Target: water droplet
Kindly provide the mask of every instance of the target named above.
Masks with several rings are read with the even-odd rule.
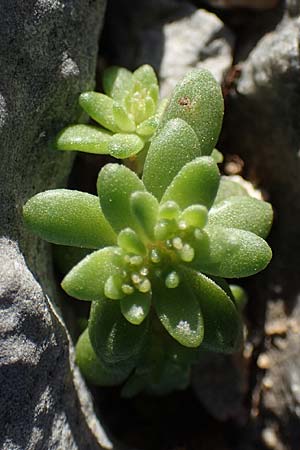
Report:
[[[182,261],[186,262],[190,262],[194,259],[195,253],[194,249],[188,244],[184,244],[183,248],[182,249],[179,253],[182,260]]]
[[[194,231],[194,235],[196,239],[200,240],[202,238],[203,234],[202,230],[201,230],[198,228],[197,227]]]
[[[186,230],[187,228],[187,224],[184,220],[180,220],[178,224],[178,228],[182,231]]]
[[[141,282],[142,280],[142,279],[138,273],[133,273],[131,276],[132,282],[135,284],[137,284]]]
[[[183,247],[183,243],[181,238],[179,237],[175,237],[174,239],[173,237],[172,243],[174,248],[178,250],[181,250]]]
[[[140,271],[140,274],[143,276],[147,276],[149,272],[148,268],[146,267],[142,267]]]
[[[152,262],[156,264],[160,262],[161,260],[161,258],[158,250],[156,249],[152,249],[151,251],[150,258]]]
[[[172,241],[171,240],[167,240],[166,242],[166,246],[171,249],[172,247]]]
[[[129,295],[133,293],[134,291],[134,287],[128,284],[123,284],[122,287],[122,292],[123,290],[124,294]]]
[[[143,293],[146,293],[150,291],[151,289],[151,284],[148,278],[145,278],[138,286],[138,290]]]
[[[167,275],[165,280],[165,284],[167,288],[175,288],[179,285],[180,279],[176,271],[172,271]]]
[[[130,258],[130,264],[133,265],[137,266],[142,264],[143,260],[144,259],[140,256],[136,255],[131,257]]]

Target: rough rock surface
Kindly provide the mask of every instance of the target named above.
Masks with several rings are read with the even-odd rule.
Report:
[[[210,70],[220,84],[223,80],[225,75],[232,65],[232,60],[234,41],[233,35],[217,16],[204,10],[199,10],[195,9],[191,14],[181,19],[165,24],[163,29],[164,41],[164,50],[160,68],[161,90],[162,96],[168,96],[179,80],[192,68],[196,68],[201,67]]]
[[[108,6],[108,16],[106,32],[106,36],[109,53],[109,62],[125,66],[134,69],[140,65],[146,63],[153,65],[160,77],[162,95],[167,96],[180,78],[190,69],[194,67],[205,67],[212,71],[217,80],[221,82],[227,70],[231,67],[234,39],[233,35],[215,15],[206,11],[198,9],[186,1],[176,0],[134,1],[129,4],[123,0],[111,0]]]
[[[100,449],[100,442],[106,448],[112,448],[99,424],[93,417],[91,401],[77,369],[74,364],[74,357],[68,336],[63,324],[25,264],[24,260],[15,243],[2,237],[0,241],[1,264],[0,269],[0,421],[1,426],[0,445],[1,450],[30,449],[62,449],[66,450],[81,449]]]
[[[275,222],[270,239],[274,252],[274,258],[268,270],[256,278],[256,282],[248,285],[253,301],[249,306],[249,311],[254,349],[253,354],[252,391],[249,395],[251,410],[249,425],[243,435],[244,443],[248,442],[248,448],[256,448],[262,441],[265,447],[279,450],[298,449],[300,440],[300,357],[300,287],[299,283],[300,225],[300,159],[299,155],[300,141],[300,91],[299,87],[300,67],[299,43],[300,43],[299,1],[291,1],[286,4],[285,13],[275,29],[261,38],[246,60],[240,66],[241,74],[229,96],[225,121],[224,147],[230,149],[230,153],[237,153],[245,160],[248,171],[246,175],[266,191],[275,209]]]
[[[65,184],[73,160],[70,155],[57,153],[49,144],[58,130],[78,117],[77,97],[81,91],[92,87],[96,62],[98,37],[105,5],[103,0],[27,0],[12,0],[8,2],[2,2],[0,18],[0,75],[0,236],[7,237],[1,239],[0,254],[0,399],[0,446],[2,450],[89,449],[101,449],[107,440],[93,414],[92,405],[83,382],[73,363],[72,348],[64,327],[29,270],[27,265],[40,281],[46,294],[57,301],[53,280],[51,276],[49,247],[25,232],[22,225],[21,210],[24,201],[37,192]]]

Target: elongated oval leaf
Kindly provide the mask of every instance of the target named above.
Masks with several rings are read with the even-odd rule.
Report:
[[[150,240],[154,238],[154,227],[157,221],[159,204],[155,197],[148,192],[136,192],[131,195],[130,200],[130,206],[132,214],[136,221],[137,225],[139,228],[140,233]]]
[[[111,66],[104,71],[103,76],[103,82],[104,92],[115,100],[122,102],[127,93],[132,90],[133,84],[132,73],[127,69],[116,66]]]
[[[219,181],[219,171],[217,166],[211,157],[200,157],[186,164],[175,177],[171,183],[167,188],[162,198],[162,203],[173,199],[183,209],[194,204],[201,204],[205,206],[209,209],[212,205],[218,189]]]
[[[147,189],[160,200],[168,186],[185,164],[193,160],[201,155],[200,145],[197,136],[194,131],[186,122],[181,119],[174,119],[167,122],[160,132],[153,139],[149,148],[144,167],[143,180]]]
[[[136,127],[135,123],[132,117],[128,114],[123,105],[120,104],[116,102],[113,102],[113,113],[114,119],[116,123],[120,130],[124,132],[134,132]]]
[[[112,136],[107,148],[107,153],[116,158],[119,159],[129,158],[139,152],[144,146],[144,141],[140,137],[135,134],[117,133]]]
[[[125,319],[120,310],[120,302],[103,299],[101,301],[93,302],[91,309],[89,323],[89,334],[92,346],[97,356],[107,364],[115,364],[129,360],[134,363],[138,359],[139,355],[145,344],[149,328],[149,324],[147,319],[141,324],[137,326],[130,323]]]
[[[146,190],[142,182],[134,172],[124,166],[116,164],[108,164],[100,171],[97,183],[97,188],[103,213],[116,232],[119,232],[123,229],[129,227],[135,229],[136,227],[136,222],[131,212],[130,205],[130,197],[133,192]]]
[[[157,115],[153,115],[144,121],[139,124],[136,130],[137,134],[141,135],[142,136],[149,136],[153,134],[157,128],[159,123],[159,116]]]
[[[23,208],[23,214],[24,222],[27,228],[42,238],[50,242],[63,245],[91,248],[100,248],[105,246],[114,244],[116,241],[116,235],[102,213],[97,197],[87,193],[64,189],[51,190],[40,193],[29,199]]]
[[[228,177],[224,176],[222,176],[220,180],[219,188],[215,199],[214,204],[215,205],[225,200],[230,197],[235,196],[247,196],[249,195],[244,187],[240,184],[232,180]]]
[[[156,75],[153,69],[150,65],[146,64],[145,64],[136,69],[133,73],[133,79],[139,81],[142,85],[144,87],[149,89],[153,85],[158,85],[158,83]]]
[[[103,94],[96,92],[91,91],[82,93],[79,98],[79,104],[90,117],[104,127],[114,132],[120,131],[114,117],[113,110],[113,100],[109,97]]]
[[[72,125],[64,129],[59,133],[57,137],[56,142],[57,149],[67,151],[78,151],[97,154],[108,154],[108,145],[111,139],[111,133],[101,128],[90,125],[78,124],[80,125]]]
[[[235,228],[226,228],[217,225],[213,226],[206,226],[205,231],[209,240],[209,249],[201,259],[201,255],[190,264],[200,271],[212,275],[228,278],[237,278],[246,277],[257,273],[265,268],[271,260],[272,254],[271,250],[267,243],[260,237],[253,233]]]
[[[167,288],[162,282],[153,288],[153,303],[157,314],[161,322],[170,335],[181,344],[187,347],[198,347],[202,341],[204,333],[203,320],[199,304],[190,290],[188,286],[182,279],[178,287],[173,289]]]
[[[221,129],[224,109],[222,94],[220,87],[209,71],[202,69],[194,69],[185,76],[176,86],[162,118],[161,126],[165,125],[169,119],[180,118],[187,122],[193,129],[197,135],[200,143],[202,155],[210,155],[215,146]]]
[[[209,211],[209,225],[219,225],[231,228],[237,228],[252,232],[263,238],[268,236],[272,223],[273,215],[272,207],[269,203],[247,196],[239,197],[238,195],[227,199],[219,203]]]
[[[125,297],[120,301],[121,311],[123,315],[131,324],[136,325],[140,325],[144,320],[147,316],[149,312],[151,304],[151,293],[143,293],[136,291],[134,293]]]
[[[122,383],[128,376],[132,369],[133,365],[131,363],[111,365],[106,365],[102,363],[95,353],[89,339],[88,329],[86,329],[79,338],[79,339],[76,345],[76,362],[85,378],[91,383],[98,386],[113,386]]]
[[[204,327],[204,338],[202,344],[211,351],[230,353],[237,350],[241,342],[242,334],[242,326],[240,316],[233,302],[221,287],[212,280],[200,273],[185,268],[184,273],[185,278],[198,301],[200,305],[203,317]]]
[[[87,300],[89,301],[98,300],[104,297],[104,287],[107,280],[110,276],[120,273],[120,268],[122,265],[122,259],[117,250],[117,247],[107,247],[102,250],[96,251],[87,256],[81,261],[66,275],[61,284],[63,289],[71,296],[81,300]]]

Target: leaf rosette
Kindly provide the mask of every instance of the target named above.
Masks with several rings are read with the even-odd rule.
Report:
[[[100,93],[91,91],[82,93],[79,98],[79,103],[81,107],[99,126],[80,124],[68,126],[60,132],[56,140],[57,149],[68,151],[79,151],[97,154],[108,154],[119,159],[129,158],[140,152],[151,138],[157,127],[166,104],[165,100],[159,101],[159,88],[157,78],[151,66],[143,65],[132,73],[127,69],[115,66],[110,67],[104,71],[103,78],[104,93]]]
[[[24,219],[27,227],[44,239],[57,244],[78,247],[82,255],[86,248],[91,252],[71,269],[62,281],[62,287],[71,297],[92,302],[88,329],[78,343],[81,369],[98,384],[109,384],[111,380],[123,381],[134,371],[124,387],[124,395],[132,395],[145,387],[151,392],[160,393],[187,385],[190,365],[197,359],[199,349],[228,353],[235,351],[240,346],[242,332],[241,311],[243,300],[241,292],[235,288],[235,298],[225,279],[246,277],[256,274],[267,266],[273,254],[265,239],[272,224],[272,209],[269,203],[250,197],[243,187],[237,183],[221,177],[212,153],[221,127],[223,108],[220,89],[207,71],[192,71],[175,89],[147,153],[142,179],[124,165],[108,164],[99,173],[97,184],[98,197],[85,193],[63,189],[40,193],[29,200],[24,207]],[[202,121],[195,120],[200,111]]]

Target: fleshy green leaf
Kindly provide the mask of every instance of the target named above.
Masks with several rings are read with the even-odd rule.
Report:
[[[114,132],[120,131],[115,120],[113,112],[113,100],[109,97],[103,94],[96,92],[91,91],[82,93],[79,98],[79,103],[83,110],[94,120],[104,127]]]
[[[225,176],[222,176],[220,180],[219,188],[215,199],[214,204],[215,205],[225,200],[230,197],[235,196],[248,196],[248,194],[245,188],[238,183]]]
[[[193,129],[197,135],[200,143],[202,155],[210,155],[215,146],[221,129],[224,109],[222,94],[220,87],[209,71],[202,69],[194,69],[187,74],[176,86],[162,118],[161,126],[163,127],[169,119],[180,118],[187,122]]]
[[[26,227],[40,237],[50,242],[63,245],[91,248],[100,248],[105,246],[114,244],[116,241],[116,235],[102,213],[97,197],[90,194],[72,190],[62,189],[44,191],[36,195],[27,201],[23,208],[23,216]]]
[[[133,79],[139,81],[142,85],[145,88],[149,89],[153,85],[158,85],[158,83],[156,75],[153,69],[150,65],[145,64],[141,66],[133,72]]]
[[[108,154],[108,145],[111,139],[111,133],[101,128],[90,125],[79,124],[77,125],[72,125],[62,130],[58,135],[56,141],[56,145],[58,150],[70,151],[78,151],[91,153],[98,154]]]
[[[272,208],[269,203],[247,196],[239,197],[238,195],[227,199],[219,203],[209,211],[209,225],[219,225],[231,228],[237,228],[252,232],[264,238],[268,235],[272,224],[273,214]]]
[[[135,124],[134,120],[130,117],[124,107],[120,104],[116,102],[113,102],[113,113],[114,119],[118,127],[124,132],[134,132],[136,127]]]
[[[222,163],[224,159],[223,155],[219,150],[215,149],[214,149],[211,154],[211,156],[217,164],[221,164]]]
[[[118,133],[113,135],[108,145],[107,149],[107,153],[116,158],[121,159],[128,158],[134,155],[140,151],[144,147],[144,143],[142,139],[135,134]]]
[[[204,333],[203,320],[199,304],[187,285],[181,279],[179,286],[173,289],[168,288],[162,283],[154,288],[153,293],[153,301],[156,312],[161,322],[170,335],[181,344],[187,347],[198,347],[202,341]]]
[[[119,274],[122,266],[122,259],[118,247],[107,247],[102,250],[96,251],[87,256],[81,261],[66,275],[61,284],[63,289],[71,296],[81,300],[86,300],[90,301],[102,299],[104,296],[104,289],[107,279],[114,274]]]
[[[130,206],[132,214],[136,220],[137,225],[138,223],[140,233],[144,234],[150,241],[154,237],[153,233],[154,227],[157,221],[158,211],[159,206],[158,202],[155,197],[148,192],[135,192],[131,195],[130,202]]]
[[[231,293],[233,296],[238,309],[241,311],[243,310],[248,300],[247,294],[245,290],[240,286],[231,284],[230,287]]]
[[[156,105],[154,101],[151,96],[146,96],[145,101],[145,113],[147,117],[153,116],[156,110]]]
[[[135,231],[130,228],[124,228],[118,235],[118,239],[117,239],[119,247],[120,247],[127,253],[133,253],[139,255],[145,256],[146,254],[146,248],[138,235]]]
[[[119,364],[112,366],[105,366],[96,355],[93,349],[89,338],[88,329],[86,329],[79,338],[79,339],[76,345],[76,362],[85,378],[92,384],[100,386],[111,386],[121,384],[128,376],[132,369],[133,364]]]
[[[202,344],[207,348],[212,351],[228,353],[236,351],[241,341],[241,331],[242,329],[240,316],[233,302],[219,285],[209,278],[200,273],[187,269],[184,272],[186,281],[189,285],[198,301],[202,312],[204,325],[204,338]]]
[[[156,112],[160,119],[163,114],[166,108],[169,101],[169,98],[164,98],[162,99],[161,99],[159,103],[157,108],[157,112]]]
[[[175,177],[166,190],[162,198],[162,203],[171,200],[175,200],[182,209],[194,204],[201,204],[205,206],[209,209],[212,205],[218,189],[219,181],[219,171],[215,162],[209,157],[200,157],[186,164]]]
[[[201,251],[197,252],[199,256],[193,260],[191,264],[198,270],[205,273],[226,278],[237,278],[246,277],[257,273],[265,268],[271,260],[272,254],[271,249],[265,241],[254,233],[234,228],[226,228],[217,226],[206,226],[205,231],[209,240],[209,249],[203,252]]]
[[[144,191],[145,188],[142,182],[134,172],[124,166],[116,164],[108,164],[100,171],[97,183],[97,188],[103,213],[116,232],[119,232],[123,229],[129,227],[135,229],[136,227],[136,222],[130,210],[130,198],[131,194],[137,191]]]
[[[134,293],[125,297],[120,301],[121,311],[124,316],[131,324],[136,325],[140,325],[147,316],[149,312],[151,304],[151,297],[150,293],[141,293],[135,290]]]
[[[157,128],[159,123],[159,116],[157,115],[153,115],[155,116],[152,116],[147,119],[139,124],[136,130],[137,133],[142,136],[148,136],[153,134]]]
[[[133,325],[125,319],[120,310],[120,305],[118,301],[110,301],[103,298],[101,301],[93,302],[92,304],[89,322],[89,334],[92,345],[97,356],[107,364],[115,364],[129,360],[134,363],[137,359],[145,343],[147,337],[149,325],[148,320],[144,320],[139,326]]]
[[[133,80],[132,73],[127,69],[116,66],[111,66],[104,71],[103,76],[103,84],[104,92],[115,100],[122,102],[125,96],[128,92],[132,90],[133,86]]]
[[[180,119],[173,119],[166,123],[164,127],[153,139],[149,148],[145,163],[143,175],[143,180],[147,189],[160,200],[167,187],[185,164],[193,160],[201,155],[200,145],[197,136],[191,127],[187,123]]]

